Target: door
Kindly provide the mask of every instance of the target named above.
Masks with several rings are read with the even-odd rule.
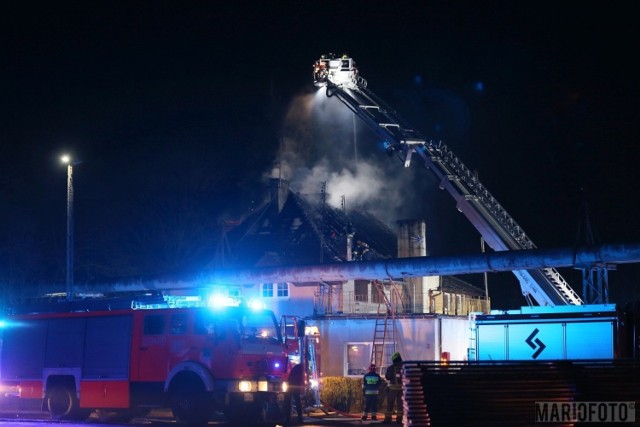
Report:
[[[164,381],[168,373],[168,363],[167,316],[163,314],[148,313],[143,317],[142,334],[140,340],[139,349],[138,380],[151,382]]]

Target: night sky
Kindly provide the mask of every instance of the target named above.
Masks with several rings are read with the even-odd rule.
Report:
[[[430,252],[436,256],[479,251],[479,237],[418,162],[408,171],[381,153],[374,135],[336,104],[319,109],[309,107],[312,96],[311,65],[324,52],[353,55],[371,89],[429,139],[444,141],[467,165],[541,249],[589,243],[640,242],[639,161],[640,86],[636,53],[640,50],[635,13],[621,3],[565,5],[557,2],[293,1],[206,1],[198,2],[131,2],[116,7],[114,3],[18,2],[3,5],[0,14],[1,55],[0,174],[0,282],[6,291],[65,283],[66,169],[58,159],[66,151],[82,162],[75,166],[75,211],[76,281],[83,284],[191,272],[207,264],[215,254],[221,221],[240,218],[263,202],[266,178],[273,175],[274,166],[291,162],[290,180],[311,192],[320,180],[334,182],[334,197],[362,188],[381,188],[366,201],[346,195],[347,206],[363,203],[389,222],[401,215],[427,218]],[[610,274],[610,293],[617,302],[640,298],[638,266],[625,266]],[[490,290],[496,301],[516,301],[520,290],[511,274],[507,283]],[[565,277],[581,293],[579,272],[570,270]],[[403,198],[384,214],[381,210],[397,192]],[[585,230],[588,216],[593,240]]]

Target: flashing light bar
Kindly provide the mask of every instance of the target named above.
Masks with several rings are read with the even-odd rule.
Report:
[[[208,306],[213,308],[232,307],[237,307],[241,304],[239,300],[225,295],[216,294],[212,294],[208,300]]]
[[[208,307],[212,308],[237,307],[243,305],[243,300],[237,297],[233,297],[216,291],[216,292],[205,298],[198,295],[146,295],[131,302],[131,309],[147,309],[170,308],[179,308]],[[266,309],[265,303],[258,299],[248,301],[247,306],[253,310],[261,310]],[[2,324],[0,322],[0,329]]]

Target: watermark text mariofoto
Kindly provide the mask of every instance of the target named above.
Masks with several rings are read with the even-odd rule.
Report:
[[[572,402],[546,401],[544,402],[535,402],[535,422],[547,423],[560,422],[596,422],[600,423],[611,422],[635,422],[635,402]]]

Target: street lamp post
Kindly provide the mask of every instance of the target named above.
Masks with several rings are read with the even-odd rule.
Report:
[[[74,200],[73,183],[73,162],[68,154],[61,157],[63,163],[67,163],[67,225],[66,248],[66,294],[67,300],[73,300],[74,296],[73,291],[73,284],[74,280],[73,271],[73,241],[73,204]]]

